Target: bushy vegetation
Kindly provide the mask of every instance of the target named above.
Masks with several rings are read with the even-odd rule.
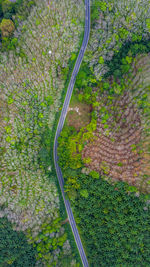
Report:
[[[55,117],[62,103],[62,98],[66,90],[65,85],[70,69],[70,60],[73,65],[72,52],[76,53],[78,50],[81,36],[83,31],[84,11],[84,3],[80,1],[76,3],[73,1],[64,0],[60,2],[42,1],[38,0],[31,10],[27,20],[22,21],[14,32],[14,37],[11,43],[13,49],[0,53],[0,104],[2,108],[0,110],[0,138],[1,144],[0,159],[1,163],[0,172],[0,203],[1,215],[7,217],[14,225],[15,231],[22,231],[26,234],[28,239],[38,251],[37,262],[37,266],[44,264],[47,266],[62,266],[62,262],[71,266],[75,266],[76,264],[70,243],[65,232],[65,227],[62,223],[61,215],[64,216],[64,208],[61,204],[62,210],[60,215],[60,200],[56,184],[57,178],[53,166],[53,161],[52,154],[53,144],[52,139],[54,135],[53,128],[56,123]]]
[[[1,0],[0,3],[0,22],[3,18],[7,19],[11,19],[14,14],[18,11],[19,5],[20,7],[23,2],[23,0]]]
[[[0,266],[3,267],[10,266],[15,267],[19,267],[23,266],[27,267],[31,266],[35,266],[36,262],[36,252],[35,248],[32,247],[32,245],[28,244],[27,239],[22,231],[18,233],[18,232],[14,230],[13,229],[11,224],[7,219],[7,218],[2,217],[4,218],[0,218],[0,252],[1,250],[0,257]]]

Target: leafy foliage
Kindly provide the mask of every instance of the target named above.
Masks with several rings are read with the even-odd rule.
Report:
[[[23,233],[24,232],[18,232],[13,230],[11,223],[5,218],[0,218],[0,252],[0,266],[3,267],[9,266],[16,267],[23,267],[35,266],[36,262],[36,249],[34,249],[32,245],[28,244],[27,239]]]
[[[128,2],[123,0],[113,0],[109,1],[103,0],[91,0],[91,9],[92,29],[90,38],[87,50],[84,59],[96,77],[97,80],[101,80],[106,73],[110,70],[106,62],[111,60],[115,54],[119,53],[120,49],[126,44],[127,46],[129,42],[138,42],[143,41],[149,39],[149,0],[144,0],[143,2],[135,0],[129,0]]]
[[[81,152],[85,144],[87,144],[87,140],[89,142],[91,142],[97,138],[93,135],[93,131],[96,130],[96,121],[93,116],[91,121],[86,127],[82,127],[76,136],[76,129],[75,131],[74,127],[67,127],[69,126],[64,127],[63,131],[62,131],[58,141],[59,141],[59,147],[58,149],[60,154],[62,152],[63,157],[60,161],[60,165],[61,167],[65,166],[65,168],[69,167],[73,169],[80,168],[82,165],[81,156]],[[64,145],[65,147],[65,152],[63,152],[64,150]]]
[[[48,266],[52,266],[56,265],[57,261],[53,256],[53,251],[56,250],[57,250],[60,255],[58,256],[63,258],[63,252],[62,248],[67,238],[67,234],[65,233],[60,233],[61,228],[61,224],[60,222],[61,218],[56,218],[51,224],[47,222],[46,222],[42,224],[41,229],[42,231],[37,235],[34,237],[33,238],[31,230],[28,230],[28,232],[27,236],[29,240],[30,243],[36,248],[37,252],[38,255],[36,257],[38,261],[43,260],[47,267]],[[59,253],[60,251],[61,249],[61,254]]]
[[[8,0],[0,0],[0,41],[2,41],[2,51],[11,50],[15,50],[16,47],[13,45],[14,41],[17,38],[13,38],[13,33],[15,29],[22,21],[26,19],[30,12],[31,8],[31,7],[35,5],[35,0],[12,0],[14,1]]]
[[[0,29],[2,33],[2,37],[9,37],[13,32],[15,28],[14,25],[13,21],[9,19],[3,19],[0,25]]]
[[[78,182],[80,186],[80,191],[78,190],[76,201],[72,203],[76,207],[75,211],[77,216],[80,220],[79,226],[82,231],[82,233],[91,266],[117,266],[123,265],[134,266],[135,264],[139,265],[148,266],[150,263],[150,256],[149,252],[150,246],[149,240],[150,236],[149,219],[150,221],[150,208],[148,207],[144,211],[145,204],[141,196],[139,199],[132,193],[128,195],[127,192],[127,188],[125,184],[120,182],[113,186],[101,179],[97,180],[80,172]],[[88,192],[87,197],[79,192]]]

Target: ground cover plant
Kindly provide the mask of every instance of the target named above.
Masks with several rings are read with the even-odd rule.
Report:
[[[62,103],[62,93],[65,94],[65,85],[69,70],[69,63],[73,64],[80,44],[80,38],[83,32],[84,14],[84,5],[83,1],[43,1],[37,0],[35,4],[31,9],[28,19],[23,21],[14,32],[14,38],[17,38],[17,46],[15,43],[13,51],[0,52],[0,149],[0,203],[1,217],[7,217],[16,231],[23,231],[29,241],[37,251],[36,258],[36,266],[74,266],[78,266],[77,261],[74,256],[70,242],[66,233],[64,219],[60,217],[65,212],[60,213],[60,200],[56,183],[57,178],[53,168],[52,150],[53,144],[51,140],[54,134],[53,129],[56,114],[59,110]]]
[[[81,124],[81,128],[76,128],[76,122],[71,120],[70,127],[67,120],[59,140],[59,163],[62,169],[65,180],[65,188],[66,196],[70,199],[84,246],[86,251],[90,266],[148,266],[150,262],[149,244],[150,232],[149,224],[150,212],[150,197],[149,148],[149,90],[150,86],[149,71],[150,64],[149,2],[146,0],[147,5],[143,5],[143,1],[92,1],[92,28],[88,47],[75,84],[75,92],[79,102],[92,106],[89,125]]]

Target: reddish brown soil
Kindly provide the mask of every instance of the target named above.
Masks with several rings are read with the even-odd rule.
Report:
[[[110,117],[108,125],[110,125],[109,130],[110,131],[108,137],[105,130],[100,118],[98,119],[96,135],[97,139],[94,144],[89,144],[83,149],[82,154],[82,158],[90,157],[92,162],[88,164],[87,167],[100,173],[105,174],[110,177],[114,180],[121,180],[127,182],[131,185],[140,187],[140,179],[139,179],[141,172],[141,159],[138,153],[138,149],[134,147],[139,144],[141,136],[141,131],[140,118],[138,113],[133,105],[130,105],[130,99],[127,91],[121,98],[114,103],[112,105],[116,105],[118,109],[117,118],[119,112],[120,116],[116,119],[115,126],[111,127],[113,124],[112,118],[114,114]],[[107,109],[110,110],[111,106],[110,104]],[[119,131],[116,130],[119,125]],[[102,99],[96,99],[100,101]]]
[[[70,104],[71,109],[72,108],[76,108],[75,107],[79,108],[79,112],[78,112],[74,110],[68,111],[67,118],[67,124],[70,126],[74,126],[77,131],[78,131],[83,127],[84,127],[90,123],[91,117],[90,115],[92,107],[91,105],[88,105],[85,103],[78,102],[77,104],[71,106]]]

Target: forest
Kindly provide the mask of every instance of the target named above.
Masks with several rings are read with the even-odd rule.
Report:
[[[0,244],[2,253],[0,253],[0,265],[5,266],[9,265],[14,266],[69,266],[76,267],[80,266],[80,259],[67,218],[60,192],[53,162],[53,149],[54,137],[61,106],[62,106],[69,79],[83,35],[84,15],[84,5],[83,1],[75,2],[72,0],[64,0],[60,2],[42,1],[38,0],[34,1],[12,1],[6,0],[0,2],[1,12],[1,22],[0,81],[0,212],[1,228],[5,223],[4,218],[8,219],[8,225],[2,234],[8,234],[10,231],[15,243],[11,243],[11,236],[8,235],[7,244],[4,242]],[[13,25],[13,31],[7,33],[3,27],[4,20],[8,20]],[[27,254],[31,254],[22,265],[21,264],[21,257],[25,259]],[[18,259],[16,253],[18,244],[23,247],[18,252]],[[6,24],[6,28],[9,32],[10,27]],[[8,257],[3,256],[8,253]],[[14,249],[14,258],[12,253]]]
[[[149,16],[150,10],[149,0],[91,0],[91,30],[89,42],[76,81],[64,127],[58,141],[59,165],[63,173],[64,181],[65,197],[69,200],[90,267],[106,266],[110,267],[139,266],[148,267],[150,263],[150,169],[150,129],[149,125],[150,115],[150,20]],[[0,0],[0,241],[0,266],[27,267],[31,266],[40,267],[81,267],[82,263],[74,240],[65,209],[53,161],[53,148],[56,129],[67,89],[76,59],[82,43],[84,30],[84,1],[64,0],[59,1],[39,0]]]
[[[64,128],[59,139],[59,164],[64,174],[66,196],[70,201],[90,266],[149,266],[150,262],[150,229],[149,225],[150,215],[150,170],[149,166],[150,136],[149,119],[150,111],[149,98],[150,80],[149,76],[150,64],[150,54],[149,1],[131,1],[99,1],[93,0],[91,8],[91,33],[89,42],[76,82],[73,95]],[[90,106],[89,111],[90,121],[85,124],[80,121],[80,127],[76,125],[83,115],[82,105]],[[75,106],[74,99],[78,100]]]
[[[28,243],[26,238],[22,231],[18,233],[18,232],[13,230],[13,228],[11,224],[8,220],[7,218],[3,217],[4,218],[0,218],[0,241],[1,239],[0,247],[1,251],[0,258],[0,266],[4,267],[8,266],[12,266],[16,267],[23,266],[27,267],[31,266],[35,266],[36,260],[36,250],[29,244]]]

